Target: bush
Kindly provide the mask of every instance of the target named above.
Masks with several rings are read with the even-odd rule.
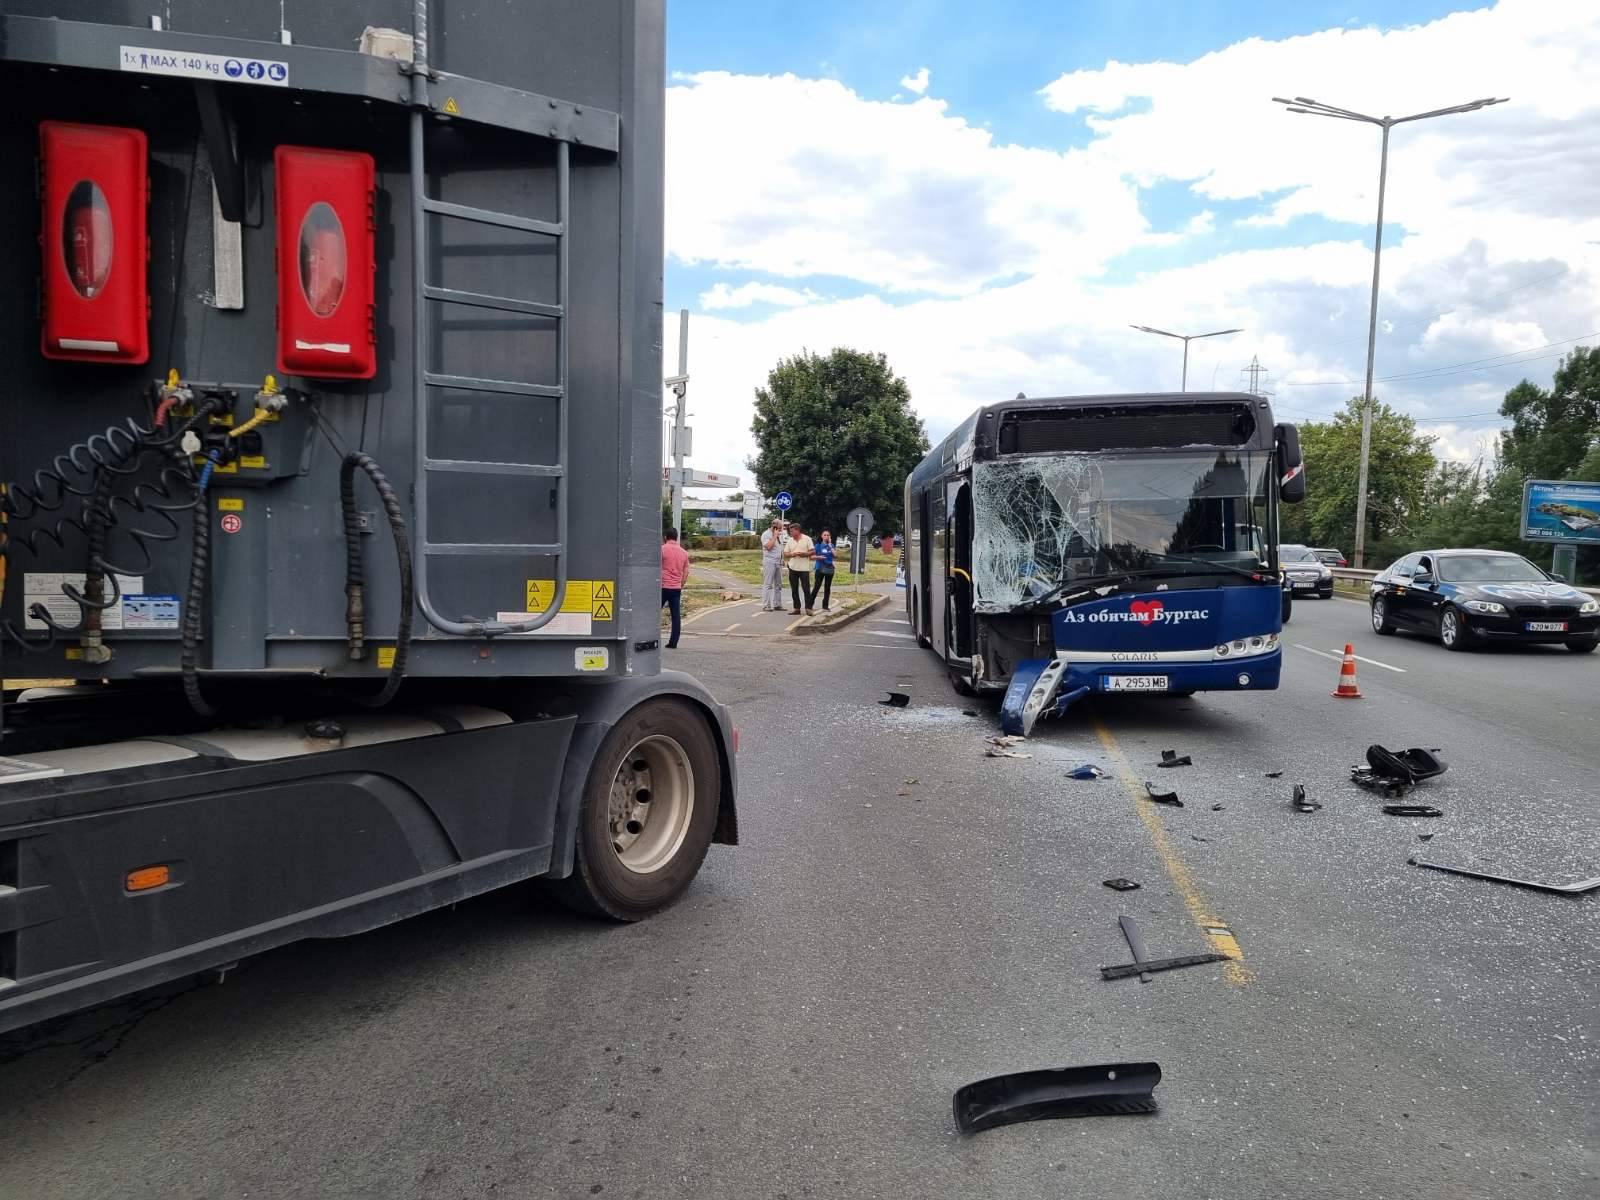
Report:
[[[688,549],[726,551],[759,548],[759,536],[749,531],[742,531],[729,536],[701,536],[691,537],[688,541]]]

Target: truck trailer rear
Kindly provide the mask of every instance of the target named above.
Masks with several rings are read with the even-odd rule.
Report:
[[[0,181],[0,326],[7,380],[0,411],[3,536],[0,657],[6,679],[56,682],[5,691],[0,766],[0,1031],[305,938],[348,935],[520,880],[543,878],[572,905],[615,920],[646,917],[683,892],[713,841],[736,842],[734,735],[727,710],[690,676],[661,670],[658,609],[664,60],[662,0],[491,0],[430,10],[426,0],[327,5],[175,0],[156,18],[106,0],[56,20],[49,3],[18,0],[0,14],[0,60],[14,96],[0,122],[7,171]]]

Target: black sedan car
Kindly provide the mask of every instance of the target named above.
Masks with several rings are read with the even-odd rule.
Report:
[[[1333,591],[1333,575],[1330,567],[1320,559],[1311,548],[1300,544],[1281,544],[1278,548],[1280,567],[1294,594],[1312,594],[1324,599],[1330,599]]]
[[[1562,644],[1576,653],[1591,653],[1600,642],[1600,602],[1545,572],[1523,557],[1509,552],[1466,549],[1442,549],[1408,554],[1375,577],[1371,585],[1371,619],[1375,632],[1386,635],[1402,630],[1437,635],[1447,649],[1458,651],[1493,642]]]

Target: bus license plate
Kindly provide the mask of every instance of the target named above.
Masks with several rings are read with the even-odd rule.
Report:
[[[1568,627],[1566,622],[1526,622],[1526,632],[1566,632]]]
[[[1165,675],[1120,675],[1104,677],[1106,691],[1168,691],[1169,677]]]

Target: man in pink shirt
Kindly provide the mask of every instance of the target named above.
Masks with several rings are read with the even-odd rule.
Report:
[[[665,648],[676,648],[679,640],[681,621],[681,592],[685,584],[689,569],[690,561],[689,554],[679,545],[677,529],[668,528],[664,533],[661,557],[662,605],[668,608],[671,620],[670,637]]]

